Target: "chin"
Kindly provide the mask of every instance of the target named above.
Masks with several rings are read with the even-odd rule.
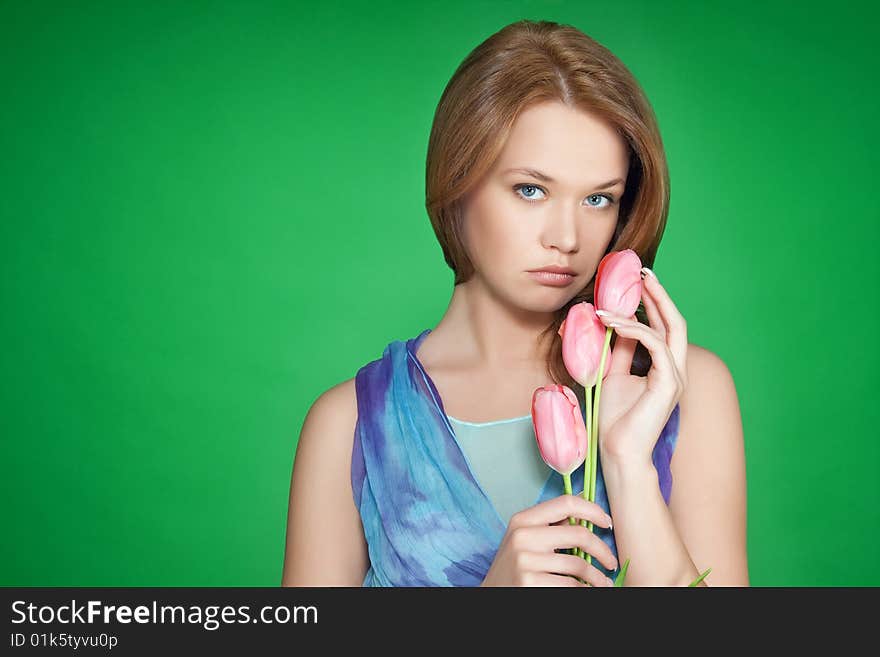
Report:
[[[516,305],[520,308],[525,311],[537,313],[552,313],[557,311],[564,306],[573,296],[568,290],[548,288],[545,288],[538,291],[538,293],[530,295],[521,294],[515,300]],[[532,298],[525,298],[528,296]]]

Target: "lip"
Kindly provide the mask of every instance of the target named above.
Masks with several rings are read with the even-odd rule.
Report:
[[[538,272],[542,271],[556,273],[563,273],[567,274],[576,275],[575,271],[569,267],[560,266],[556,265],[550,265],[536,270],[530,270],[530,272]]]
[[[545,270],[528,271],[529,276],[541,284],[556,287],[565,287],[571,284],[575,279],[574,274],[565,273],[561,273]]]

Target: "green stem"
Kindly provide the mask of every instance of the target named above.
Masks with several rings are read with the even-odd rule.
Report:
[[[572,488],[571,483],[570,474],[564,474],[563,477],[564,488],[565,494],[572,495]],[[569,517],[569,521],[570,525],[575,525],[576,521],[574,517]],[[570,548],[569,551],[570,554],[577,554],[578,548]]]
[[[598,422],[600,398],[606,358],[610,345],[611,336],[613,331],[612,327],[606,327],[606,334],[598,371],[594,403],[594,411],[592,414],[592,435],[594,439],[591,444],[589,494],[589,501],[595,502],[597,469],[596,465],[598,441]],[[587,524],[588,531],[593,532],[593,524],[590,520]],[[588,564],[591,564],[591,555],[587,553],[586,557]],[[588,485],[585,482],[585,491]]]
[[[586,426],[588,441],[588,452],[585,459],[582,496],[585,500],[589,499],[589,484],[592,468],[593,467],[590,454],[592,443],[593,443],[591,422],[592,412],[592,394],[593,386],[584,388],[584,405],[586,416]],[[586,554],[582,549],[578,548],[577,552],[578,556],[586,559]],[[587,519],[581,519],[580,523],[582,527],[587,527]]]
[[[688,587],[695,587],[712,571],[711,567],[705,571],[693,582],[688,585]]]

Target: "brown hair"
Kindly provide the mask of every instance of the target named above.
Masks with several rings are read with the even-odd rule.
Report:
[[[426,208],[446,262],[455,274],[454,285],[468,281],[475,272],[462,244],[462,210],[466,196],[493,166],[519,113],[535,103],[555,100],[605,119],[628,144],[630,162],[626,190],[620,202],[618,222],[606,253],[629,248],[637,252],[643,263],[651,268],[666,224],[669,202],[669,176],[657,120],[645,93],[626,66],[609,50],[573,26],[547,21],[520,20],[501,29],[473,49],[455,70],[438,103],[430,135],[426,161]],[[593,302],[594,275],[588,284],[555,314],[553,323],[540,335],[540,342],[552,338],[548,354],[548,369],[555,382],[567,385],[583,396],[583,389],[569,375],[562,360],[561,339],[556,332],[571,306],[584,301]],[[645,375],[650,367],[650,355],[641,343],[637,343],[631,373]],[[642,323],[648,324],[642,304],[635,314]]]

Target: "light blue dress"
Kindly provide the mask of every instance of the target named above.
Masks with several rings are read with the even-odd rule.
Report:
[[[510,448],[493,450],[477,444],[486,429],[462,432],[462,423],[447,416],[435,385],[415,355],[420,343],[431,332],[428,328],[414,338],[389,342],[380,358],[361,367],[355,377],[358,413],[351,460],[351,483],[355,504],[360,514],[369,552],[370,565],[363,581],[363,586],[479,586],[488,572],[506,529],[511,512],[564,494],[562,476],[545,466],[542,479],[534,459],[539,456],[532,432],[531,458],[520,450],[528,450],[524,418],[507,419],[512,432],[501,431]],[[670,464],[678,433],[680,407],[676,405],[653,450],[653,459],[663,500],[668,504],[672,483]],[[610,514],[600,458],[597,463],[595,502]],[[612,531],[595,525],[594,532],[618,556]],[[571,474],[573,492],[583,491],[583,466]],[[591,563],[606,575],[614,575],[594,558]]]
[[[475,423],[461,420],[447,415],[453,430],[454,438],[461,448],[475,479],[507,525],[512,515],[533,505],[538,497],[551,471],[541,457],[538,449],[531,415],[488,422]]]

